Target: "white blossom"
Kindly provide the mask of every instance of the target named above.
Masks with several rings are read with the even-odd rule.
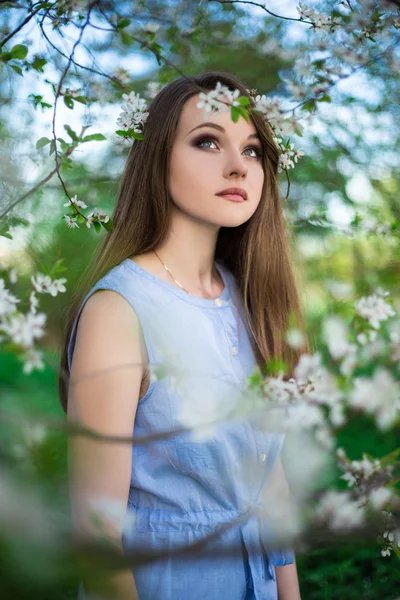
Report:
[[[71,198],[71,201],[69,201],[62,205],[65,207],[71,206],[74,204],[79,207],[84,209],[88,207],[87,206],[84,202],[77,199],[77,195],[76,195]]]
[[[369,501],[372,506],[375,510],[380,510],[392,499],[393,495],[389,489],[384,487],[379,488],[374,490],[369,494]]]
[[[27,347],[32,346],[34,339],[42,337],[44,333],[43,327],[48,316],[44,313],[35,314],[29,313],[26,316],[21,313],[17,313],[9,318],[9,320],[2,322],[1,327],[5,333],[10,336],[15,343]]]
[[[296,99],[303,99],[307,96],[308,90],[308,86],[307,86],[303,84],[299,84],[293,81],[287,79],[283,79],[284,83],[285,82],[288,89],[292,96]]]
[[[147,93],[146,95],[151,99],[155,98],[155,97],[162,87],[160,83],[158,82],[148,82],[147,87]]]
[[[31,348],[21,357],[24,362],[23,372],[27,375],[31,373],[33,369],[43,370],[45,365],[42,359],[43,355],[41,351]]]
[[[238,89],[230,90],[227,86],[223,85],[218,81],[215,89],[205,93],[201,91],[199,95],[200,101],[196,104],[197,108],[204,108],[206,114],[212,111],[220,112],[225,112],[230,111],[231,106],[239,106],[239,102],[235,99],[239,98],[240,93]]]
[[[364,453],[362,460],[358,460],[348,461],[343,449],[337,449],[337,455],[344,462],[339,462],[339,466],[347,471],[339,477],[348,482],[348,487],[352,487],[357,484],[357,479],[361,479],[367,482],[374,475],[378,473],[382,470],[382,466],[380,460],[376,459],[370,460]]]
[[[336,490],[328,490],[320,500],[316,508],[315,514],[317,519],[326,522],[329,527],[333,530],[347,530],[355,528],[361,525],[364,520],[364,511],[358,506],[356,502],[352,500],[348,492],[340,492]]]
[[[30,306],[30,312],[33,312],[31,313],[36,314],[39,302],[36,296],[35,291],[32,291],[30,294],[29,300]]]
[[[299,383],[305,383],[310,380],[313,381],[315,377],[318,377],[321,371],[321,355],[317,351],[314,355],[302,354],[294,371],[295,377]]]
[[[291,168],[294,168],[294,163],[291,159],[288,154],[288,153],[283,152],[285,153],[280,154],[278,166],[278,172],[280,172],[283,170],[287,170]]]
[[[17,270],[14,268],[10,270],[9,273],[10,282],[13,284],[15,284],[17,281]]]
[[[265,397],[276,403],[283,403],[285,404],[294,399],[299,398],[299,392],[295,380],[291,379],[287,381],[283,380],[283,376],[279,375],[278,377],[269,377],[264,381],[263,388]]]
[[[77,222],[77,218],[73,217],[71,217],[68,215],[64,215],[64,218],[68,227],[73,228],[78,228],[79,226]]]
[[[130,83],[131,83],[131,77],[129,73],[125,68],[120,67],[115,70],[114,75],[114,76],[118,78],[123,85],[126,86]]]
[[[21,301],[13,295],[5,286],[5,282],[3,278],[0,278],[0,316],[12,313],[16,310],[16,304]]]
[[[332,358],[335,360],[342,358],[348,351],[349,345],[348,337],[349,333],[347,327],[342,319],[336,316],[328,316],[324,321],[322,331],[323,337],[328,347],[329,352]]]
[[[297,349],[301,348],[305,341],[305,339],[303,334],[299,329],[293,328],[291,328],[286,331],[285,335],[285,339],[289,346],[293,347],[293,348]]]
[[[147,102],[132,90],[129,94],[123,94],[122,97],[125,102],[121,105],[122,111],[117,120],[117,128],[125,131],[132,130],[136,133],[142,133],[144,125],[147,120],[149,114],[147,111]]]
[[[312,64],[311,60],[309,56],[305,56],[304,58],[299,58],[295,61],[295,65],[294,68],[298,75],[303,77],[304,76],[309,76],[311,71],[312,65]]]
[[[31,281],[36,292],[41,293],[48,293],[55,297],[60,292],[65,292],[66,288],[64,284],[67,280],[66,278],[62,278],[52,281],[50,275],[45,275],[41,273],[37,273],[36,276],[32,275],[31,277]]]
[[[153,33],[157,32],[160,28],[160,24],[153,22],[148,22],[144,24],[143,23],[142,27],[145,31],[149,33]]]
[[[22,423],[21,432],[25,442],[29,445],[38,445],[42,443],[45,439],[47,434],[47,429],[43,424],[38,424]]]
[[[385,430],[394,425],[400,414],[400,391],[399,384],[393,378],[390,372],[380,366],[375,372],[372,378],[362,377],[355,378],[353,382],[354,387],[349,397],[349,403],[353,407],[374,415],[377,425],[381,430]]]
[[[368,321],[373,328],[379,329],[381,321],[387,320],[390,316],[394,316],[395,312],[391,306],[383,300],[382,296],[375,293],[370,296],[359,299],[355,304],[355,308],[357,313]]]
[[[91,213],[91,216],[98,219],[98,221],[106,223],[109,221],[109,216],[104,213],[96,208],[95,207],[93,213]]]

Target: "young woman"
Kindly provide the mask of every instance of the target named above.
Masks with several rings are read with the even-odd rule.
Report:
[[[284,435],[258,428],[251,419],[230,418],[246,378],[257,363],[263,371],[268,358],[282,358],[293,368],[300,352],[285,344],[283,334],[293,313],[301,326],[301,314],[277,185],[278,150],[267,124],[259,113],[234,122],[229,112],[207,114],[197,106],[199,93],[214,90],[218,82],[247,96],[247,87],[234,76],[213,71],[198,77],[181,78],[165,86],[151,103],[142,141],[135,141],[130,151],[112,219],[114,230],[108,233],[90,271],[90,279],[71,307],[61,365],[63,372],[70,371],[69,385],[60,376],[60,400],[69,420],[104,434],[125,437],[150,436],[148,443],[105,443],[74,435],[70,441],[70,483],[73,524],[77,539],[95,534],[90,521],[91,500],[105,498],[119,502],[134,519],[128,527],[104,516],[108,534],[122,552],[136,550],[139,555],[159,554],[157,560],[138,563],[110,578],[114,584],[113,598],[152,600],[298,600],[300,596],[293,551],[269,549],[266,541],[273,526],[252,512],[251,507],[262,505],[267,481],[281,481],[283,495],[287,490],[279,457]],[[165,377],[153,376],[156,365],[163,365]],[[182,427],[200,424],[206,427],[178,432]]]

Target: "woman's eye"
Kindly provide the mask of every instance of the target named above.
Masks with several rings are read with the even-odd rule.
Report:
[[[249,150],[253,150],[255,154],[255,156],[251,156],[249,157],[254,158],[261,159],[262,155],[262,154],[258,147],[254,146],[250,146],[246,148],[245,147],[245,151]],[[211,137],[205,137],[201,138],[195,142],[195,145],[199,147],[204,143],[210,142],[215,144],[215,139]]]

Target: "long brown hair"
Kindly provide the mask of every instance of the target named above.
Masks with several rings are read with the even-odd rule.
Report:
[[[120,184],[117,200],[112,216],[113,230],[107,232],[92,262],[85,271],[78,289],[73,296],[68,310],[60,366],[59,393],[62,409],[67,413],[68,373],[67,351],[74,320],[82,301],[93,285],[111,269],[125,259],[157,248],[165,240],[170,228],[173,201],[168,191],[169,161],[182,108],[187,100],[202,91],[207,92],[214,89],[218,81],[232,90],[238,89],[241,95],[249,96],[248,89],[238,78],[226,73],[212,71],[196,77],[181,77],[162,88],[148,107],[149,114],[144,127],[144,140],[135,141],[130,150]],[[292,266],[289,232],[283,219],[278,182],[278,167],[279,153],[269,126],[260,113],[252,113],[250,117],[262,142],[264,181],[261,200],[255,212],[247,222],[235,228],[221,227],[217,241],[215,259],[222,261],[235,277],[253,338],[252,342],[257,362],[264,374],[267,362],[273,358],[286,361],[291,374],[301,352],[285,342],[284,333],[292,317],[299,329],[303,329],[301,308]],[[307,340],[300,351],[308,351]]]

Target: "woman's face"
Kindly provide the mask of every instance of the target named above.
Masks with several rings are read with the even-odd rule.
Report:
[[[252,121],[247,122],[242,116],[236,123],[232,121],[230,112],[216,113],[209,113],[205,116],[204,108],[195,107],[200,97],[197,95],[190,98],[184,105],[179,122],[172,150],[170,165],[170,192],[175,204],[180,210],[201,221],[222,227],[236,227],[247,221],[254,213],[260,201],[264,178],[261,155],[262,145]],[[247,193],[247,201],[235,202],[217,194],[230,187],[243,188]]]

